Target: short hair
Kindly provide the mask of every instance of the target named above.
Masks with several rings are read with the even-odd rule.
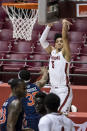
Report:
[[[35,96],[35,98],[42,98],[43,100],[44,102],[44,100],[47,95],[46,93],[42,92],[38,92]]]
[[[56,94],[52,93],[51,93],[47,95],[44,100],[44,105],[50,110],[54,112],[56,112],[57,111],[59,106],[60,106],[60,99]]]
[[[17,79],[10,79],[8,82],[8,83],[11,87],[11,89],[17,88],[20,82],[23,82],[23,80],[19,79],[15,78]]]
[[[30,71],[26,70],[21,70],[18,74],[20,78],[21,79],[25,81],[31,80],[30,79]]]
[[[56,33],[54,37],[54,38],[55,43],[57,38],[62,38],[62,34]]]

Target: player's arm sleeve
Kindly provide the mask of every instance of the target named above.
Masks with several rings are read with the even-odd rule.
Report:
[[[20,106],[21,106],[19,101],[15,100],[9,105],[8,109],[8,113],[7,124],[7,131],[15,131],[15,126],[17,122],[20,112]]]
[[[41,46],[49,53],[51,52],[51,46],[50,46],[48,41],[46,40],[51,27],[47,26],[42,34],[42,35],[40,39]]]
[[[47,26],[42,34],[41,38],[40,39],[41,46],[44,48],[47,48],[49,46],[49,42],[46,41],[48,34],[50,30],[50,28],[51,27]]]
[[[46,119],[41,119],[38,126],[39,127],[39,131],[51,131],[51,126],[52,124],[50,120],[45,118]]]

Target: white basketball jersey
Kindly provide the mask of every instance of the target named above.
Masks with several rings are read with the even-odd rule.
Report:
[[[58,115],[58,113],[51,113],[49,114],[48,114],[42,117],[39,122],[39,131],[62,131],[63,128],[64,130],[65,131],[75,131],[75,129],[73,125],[73,123],[70,119],[63,115]]]
[[[66,85],[69,83],[69,78],[68,80],[69,76],[69,62],[67,62],[63,56],[62,51],[57,53],[56,54],[56,50],[53,50],[51,53],[49,64],[49,72],[50,82],[53,87],[65,86]]]

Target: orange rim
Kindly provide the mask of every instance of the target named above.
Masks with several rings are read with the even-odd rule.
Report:
[[[38,9],[38,3],[2,3],[3,6],[13,6],[17,8],[30,9]]]

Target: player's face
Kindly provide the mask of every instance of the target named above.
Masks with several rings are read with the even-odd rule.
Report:
[[[17,95],[21,97],[25,97],[26,95],[26,86],[25,82],[19,82],[18,87],[16,89]]]
[[[36,112],[43,114],[44,110],[44,107],[42,98],[38,97],[39,98],[34,98],[35,106]]]
[[[63,48],[63,42],[62,38],[57,38],[55,44],[55,48],[58,49],[58,50]]]

